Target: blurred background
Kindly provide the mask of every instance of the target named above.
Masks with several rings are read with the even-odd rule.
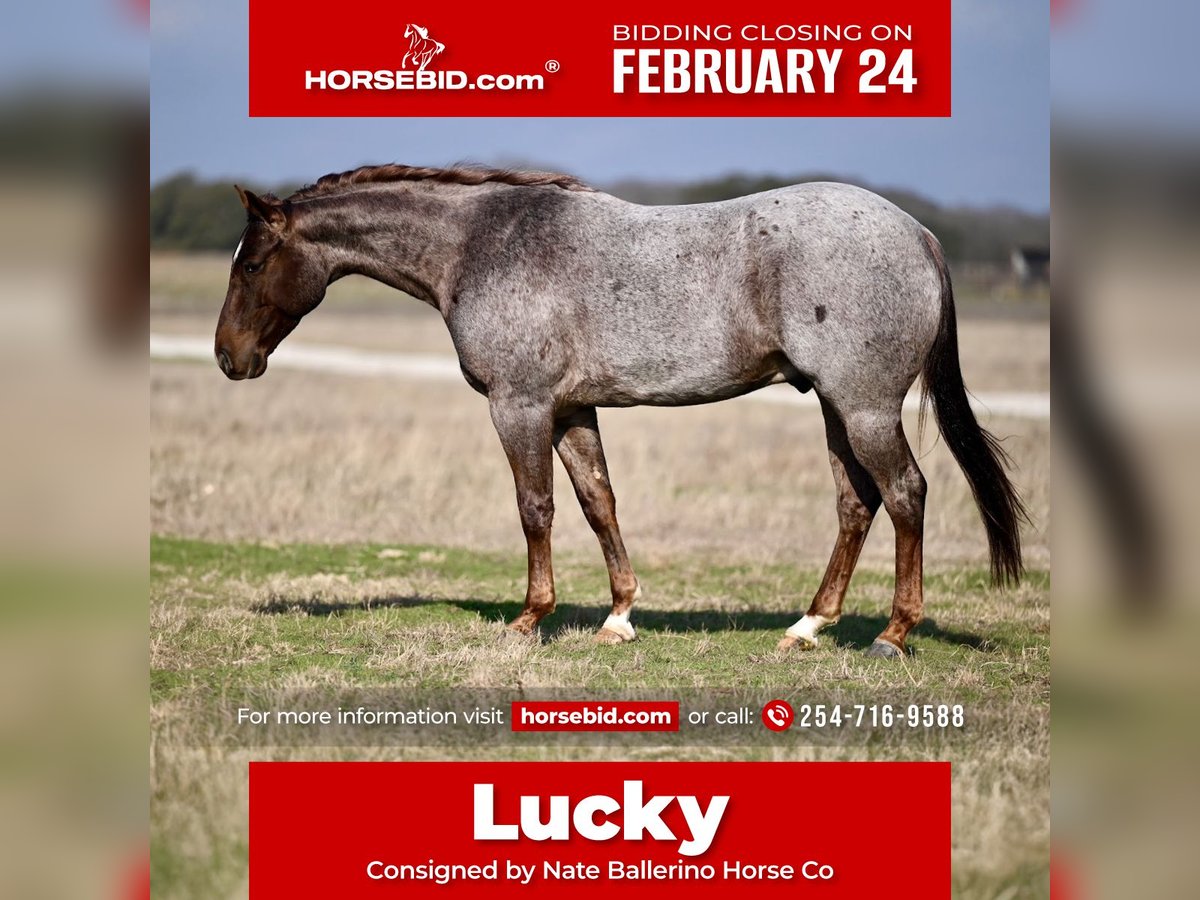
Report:
[[[1194,36],[1200,26],[1200,10],[1193,4],[1156,0],[1142,5],[1114,0],[1070,0],[1057,9],[1051,37],[1053,116],[1054,251],[1055,509],[1053,820],[1065,897],[1192,896],[1200,873],[1195,852],[1200,785],[1194,764],[1200,745],[1194,716],[1200,665],[1191,645],[1197,614],[1197,456],[1200,446],[1196,343],[1200,292],[1200,128],[1195,103]]]
[[[149,27],[145,6],[95,0],[55,0],[8,9],[0,36],[0,399],[4,423],[0,430],[0,682],[0,892],[9,897],[128,897],[148,894],[146,748],[146,435],[146,169],[148,162]]]

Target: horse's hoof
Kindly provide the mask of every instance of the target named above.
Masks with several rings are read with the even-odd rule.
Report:
[[[896,658],[902,656],[904,651],[899,648],[895,645],[882,639],[876,639],[872,644],[865,652],[866,656],[874,658]]]
[[[804,651],[815,649],[819,642],[814,638],[809,640],[787,634],[777,645],[777,652],[786,652],[794,649]]]
[[[513,623],[504,628],[501,633],[501,641],[504,643],[526,643],[536,641],[536,629],[519,623]]]
[[[628,612],[620,615],[614,614],[609,615],[596,634],[595,639],[597,643],[608,644],[619,644],[636,640],[636,631],[630,623]]]
[[[594,639],[597,644],[608,645],[618,645],[632,641],[635,638],[606,627],[602,627],[597,632]]]

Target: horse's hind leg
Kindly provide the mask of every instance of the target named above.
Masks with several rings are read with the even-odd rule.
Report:
[[[922,547],[926,481],[917,465],[905,436],[900,416],[900,400],[893,407],[883,411],[872,409],[844,413],[848,439],[854,454],[878,486],[886,509],[894,525],[896,538],[895,592],[891,617],[887,626],[867,651],[869,656],[892,657],[906,653],[906,636],[923,618]]]
[[[629,620],[632,605],[640,597],[640,585],[632,569],[620,534],[615,511],[615,499],[610,482],[594,407],[587,407],[576,411],[558,421],[555,430],[555,446],[572,482],[577,497],[588,521],[598,538],[608,569],[613,603],[612,612],[597,634],[596,640],[603,643],[619,643],[635,639],[635,632]]]
[[[855,457],[848,440],[844,423],[835,409],[822,399],[822,410],[825,418],[828,449],[836,487],[839,531],[824,577],[805,616],[788,629],[778,648],[785,651],[792,648],[809,649],[816,646],[818,631],[838,621],[846,591],[860,553],[881,500],[879,491],[871,477]]]

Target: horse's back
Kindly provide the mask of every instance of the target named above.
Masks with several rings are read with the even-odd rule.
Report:
[[[922,225],[887,199],[857,186],[830,182],[813,182],[789,186],[724,202],[679,208],[680,221],[704,223],[708,239],[698,241],[715,293],[704,301],[718,304],[726,318],[755,338],[750,343],[760,350],[780,350],[798,370],[826,384],[840,378],[842,373],[887,368],[908,388],[932,342],[940,316],[942,283]]]

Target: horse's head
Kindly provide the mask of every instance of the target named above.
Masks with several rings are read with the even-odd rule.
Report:
[[[259,377],[266,370],[268,357],[299,321],[323,300],[329,277],[327,266],[294,230],[291,211],[287,203],[236,188],[249,218],[233,257],[227,294],[216,329],[215,352],[219,366],[231,380]]]
[[[414,36],[414,35],[423,39],[427,38],[428,34],[427,30],[415,24],[408,24],[403,37],[410,38]]]

